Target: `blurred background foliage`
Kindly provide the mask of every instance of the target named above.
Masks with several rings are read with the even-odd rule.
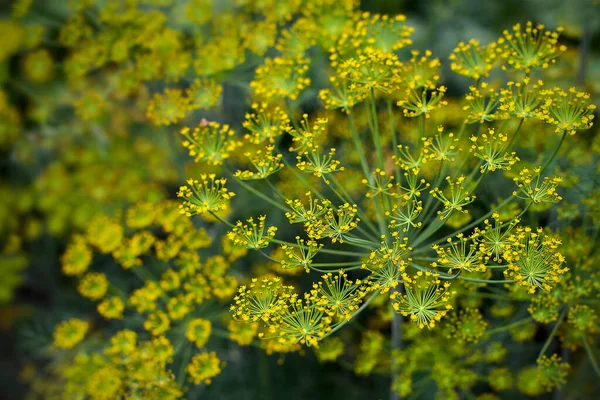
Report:
[[[133,115],[114,107],[100,124],[111,131],[109,144],[102,130],[89,123],[73,119],[72,109],[61,106],[61,101],[69,102],[72,95],[61,78],[39,87],[24,85],[20,77],[26,50],[12,52],[5,58],[2,53],[14,39],[11,27],[3,26],[0,32],[0,82],[5,92],[10,94],[14,112],[0,122],[0,130],[10,131],[10,118],[22,121],[22,131],[33,131],[0,148],[0,263],[0,396],[10,399],[24,398],[30,387],[28,366],[44,359],[55,325],[67,316],[95,313],[95,304],[83,301],[71,279],[61,273],[60,258],[66,248],[69,232],[84,229],[89,216],[102,209],[118,208],[122,193],[128,192],[129,201],[151,197],[172,197],[184,173],[172,166],[182,165],[187,156],[180,151],[173,154],[165,128],[149,126],[144,115]],[[552,27],[564,26],[563,40],[569,47],[564,64],[575,66],[576,74],[564,74],[565,86],[579,85],[592,94],[596,105],[600,102],[600,9],[597,0],[438,0],[416,1],[390,0],[363,0],[360,9],[375,13],[407,15],[407,24],[415,28],[414,48],[429,49],[443,61],[443,81],[449,88],[450,95],[460,95],[467,79],[449,73],[447,58],[458,42],[476,38],[483,43],[493,40],[513,24],[530,20]],[[211,347],[227,352],[227,366],[213,384],[192,389],[190,398],[225,399],[376,399],[389,397],[389,378],[379,376],[357,377],[351,369],[339,364],[320,364],[311,351],[284,356],[266,356],[261,349],[233,346],[226,340],[211,337]],[[261,61],[249,57],[244,64],[228,72],[224,78],[221,109],[205,113],[201,116],[240,126],[247,105],[247,85],[252,77],[252,66]],[[28,23],[41,25],[50,32],[56,31],[68,13],[65,1],[34,0],[27,18]],[[127,287],[128,276],[119,267],[106,265],[117,286]],[[61,64],[65,49],[49,41],[54,61]],[[13,5],[9,0],[0,5],[1,21],[9,20]],[[79,112],[95,113],[96,100],[84,98],[85,104]],[[587,384],[574,379],[563,393],[576,393],[569,388]],[[113,187],[114,193],[97,192],[104,187]],[[511,390],[509,398],[520,398],[518,392]],[[517,344],[526,353],[527,345]],[[557,69],[557,78],[562,79],[561,70]],[[584,135],[596,135],[596,129]],[[5,232],[17,232],[17,238]],[[519,366],[518,359],[508,361]],[[144,141],[151,135],[153,142]]]

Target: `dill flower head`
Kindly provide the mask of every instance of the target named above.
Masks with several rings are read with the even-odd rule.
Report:
[[[529,73],[532,68],[543,70],[548,68],[555,62],[557,57],[566,50],[566,46],[558,44],[558,37],[563,30],[560,26],[554,31],[545,30],[544,25],[540,24],[535,25],[529,20],[524,27],[519,23],[514,25],[511,31],[505,30],[502,38],[498,40],[498,44],[501,49],[501,57],[504,58],[510,68],[515,70],[522,71]]]
[[[437,133],[432,137],[424,138],[422,152],[423,156],[432,161],[448,161],[452,162],[455,161],[455,156],[463,150],[458,145],[458,140],[452,132],[444,135],[444,127],[440,125],[437,129]]]
[[[200,109],[204,110],[208,110],[213,108],[220,102],[223,90],[222,86],[212,79],[203,79],[205,80],[195,79],[191,85],[186,89],[186,96],[189,102],[189,110],[196,110]]]
[[[208,385],[211,384],[213,378],[221,373],[221,362],[215,352],[208,352],[194,355],[187,367],[187,373],[188,371],[190,381],[196,384],[204,383]]]
[[[249,82],[255,98],[272,103],[284,99],[295,100],[298,96],[310,83],[310,79],[306,77],[309,67],[309,60],[302,57],[278,57],[274,58],[266,58],[264,64],[256,68],[256,74],[253,81]]]
[[[488,171],[496,171],[497,169],[506,170],[510,170],[520,159],[517,157],[515,152],[507,152],[508,140],[507,135],[495,131],[493,128],[490,128],[487,133],[483,133],[478,136],[471,136],[472,145],[469,151],[473,153],[478,158],[483,162],[480,167],[480,172],[485,173]]]
[[[82,236],[76,235],[72,240],[67,247],[61,258],[62,271],[65,275],[74,276],[83,274],[88,268],[92,261],[93,253]]]
[[[438,259],[435,266],[439,267],[448,268],[448,273],[452,273],[454,269],[469,271],[485,271],[485,265],[482,255],[479,251],[478,247],[472,237],[466,237],[461,233],[456,236],[456,242],[451,238],[447,238],[448,245],[442,246],[435,245],[431,247],[436,251]]]
[[[52,58],[49,52],[44,49],[40,49],[28,54],[24,60],[23,64],[23,68],[26,74],[27,79],[33,82],[45,82],[51,79],[54,73],[54,66]]]
[[[56,326],[54,333],[54,343],[57,348],[68,349],[72,348],[77,344],[82,341],[89,328],[89,323],[80,319],[73,318],[62,322]]]
[[[107,298],[98,304],[97,309],[100,315],[107,319],[122,319],[125,306],[124,302],[120,297],[113,297]]]
[[[441,66],[441,62],[438,58],[432,57],[432,53],[429,49],[422,53],[418,50],[411,50],[411,58],[408,63],[404,63],[402,70],[403,80],[403,84],[409,89],[419,92],[428,90],[431,91],[435,89],[440,78],[439,74],[439,70]]]
[[[312,198],[312,192],[307,192],[306,197],[308,201],[307,206],[299,199],[290,199],[286,200],[286,204],[291,210],[285,214],[291,224],[298,223],[305,223],[305,225],[309,223],[314,223],[327,212],[331,205],[331,201],[325,199],[321,200]]]
[[[309,123],[308,114],[302,114],[302,120],[299,127],[289,130],[289,133],[292,137],[293,144],[289,149],[290,152],[296,152],[300,154],[305,154],[319,146],[317,142],[320,137],[326,133],[328,121],[326,118],[317,118],[311,126]]]
[[[242,346],[250,345],[256,336],[258,332],[259,325],[257,322],[243,323],[237,321],[231,320],[227,326],[230,333],[230,339]]]
[[[470,308],[461,310],[459,313],[453,313],[449,319],[448,326],[449,328],[448,337],[463,342],[478,342],[485,332],[488,324],[484,319],[482,315],[478,309]]]
[[[123,388],[123,381],[121,377],[121,372],[118,368],[111,366],[107,366],[97,370],[90,376],[86,384],[87,393],[94,397],[100,399],[108,399],[113,398],[119,395]]]
[[[402,65],[395,54],[369,47],[362,52],[354,57],[346,58],[331,64],[337,68],[337,76],[348,83],[348,91],[353,94],[356,98],[363,99],[369,95],[371,90],[375,90],[388,93],[396,89],[401,81],[400,73]]]
[[[344,348],[344,344],[341,338],[336,336],[337,337],[329,337],[325,339],[320,342],[318,347],[314,348],[315,354],[319,362],[323,363],[330,362],[334,362],[343,354]]]
[[[332,76],[329,78],[331,89],[322,89],[319,93],[319,98],[324,105],[324,109],[331,110],[339,109],[348,114],[350,113],[355,105],[363,101],[365,97],[365,93],[358,93],[353,90],[354,86],[350,83],[348,79],[340,79],[336,76]]]
[[[544,234],[540,228],[535,231],[528,227],[517,227],[508,238],[509,245],[505,249],[502,256],[508,263],[508,268],[503,272],[507,278],[516,280],[518,284],[528,289],[528,293],[535,293],[537,288],[548,291],[558,282],[560,276],[568,271],[568,267],[562,267],[565,260],[564,256],[557,250],[561,242]]]
[[[490,372],[488,376],[488,381],[491,387],[496,391],[502,391],[506,390],[511,389],[514,383],[514,379],[512,374],[508,368],[493,368]]]
[[[108,289],[109,285],[108,279],[107,279],[105,274],[101,273],[97,273],[89,272],[82,278],[79,284],[78,289],[79,293],[83,296],[90,299],[94,300],[98,300],[102,298],[106,293]]]
[[[587,305],[583,304],[577,304],[570,309],[568,315],[567,322],[580,332],[595,332],[596,330],[597,312],[592,308]]]
[[[136,351],[137,332],[130,330],[126,329],[118,332],[110,339],[110,346],[105,349],[105,354],[110,355],[130,355]]]
[[[281,278],[266,278],[253,278],[250,284],[241,286],[238,290],[238,294],[234,298],[234,304],[231,305],[230,310],[234,318],[242,321],[271,323],[276,324],[281,320],[282,315],[287,311],[294,287],[282,285]]]
[[[182,294],[172,297],[171,297],[167,303],[167,309],[169,318],[175,321],[183,319],[187,315],[193,310],[193,302],[190,296],[186,296]]]
[[[230,199],[236,194],[231,192],[225,187],[226,179],[217,179],[215,174],[201,175],[201,180],[187,180],[188,186],[181,186],[176,196],[184,199],[184,203],[180,206],[181,213],[190,216],[210,212],[216,212],[226,210]]]
[[[210,336],[212,330],[212,326],[211,321],[199,318],[197,318],[188,322],[188,324],[185,333],[186,337],[189,341],[194,343],[196,347],[200,348],[204,347],[208,340]]]
[[[468,210],[463,207],[475,201],[475,196],[470,194],[464,185],[465,177],[461,175],[454,182],[449,175],[445,180],[449,183],[444,191],[443,191],[437,187],[433,188],[430,192],[432,196],[443,204],[444,209],[437,212],[441,220],[449,218],[456,210],[463,213],[468,213]]]
[[[281,154],[272,154],[274,150],[274,145],[269,145],[263,150],[258,150],[254,153],[246,152],[244,156],[248,157],[253,166],[256,171],[244,170],[239,170],[233,175],[240,179],[245,180],[258,180],[265,179],[278,171],[284,167]]]
[[[410,88],[406,90],[404,98],[398,101],[397,105],[403,108],[403,113],[405,117],[417,117],[424,114],[426,118],[430,118],[431,113],[443,106],[447,105],[447,101],[443,100],[442,99],[446,90],[446,86],[441,86],[430,91],[425,89],[417,90]]]
[[[536,167],[532,171],[527,168],[523,168],[515,178],[512,178],[519,188],[519,192],[515,191],[514,190],[513,195],[531,201],[536,204],[541,203],[555,203],[561,201],[562,197],[556,192],[556,187],[564,180],[559,177],[545,177],[541,180],[541,167]]]
[[[128,209],[125,216],[126,222],[128,227],[136,229],[145,228],[149,226],[154,222],[155,214],[155,205],[149,202],[141,202],[136,204]]]
[[[477,40],[471,38],[468,43],[460,42],[449,57],[451,61],[450,67],[453,72],[477,80],[483,77],[488,77],[490,72],[494,66],[497,57],[496,44],[493,42],[486,46],[481,46]]]
[[[252,217],[246,220],[247,224],[245,224],[241,221],[237,221],[236,225],[232,229],[227,235],[232,241],[234,245],[255,250],[262,248],[267,247],[274,238],[278,227],[272,226],[267,228],[265,233],[265,222],[266,216],[264,215],[258,217],[258,224]]]
[[[271,144],[284,133],[290,131],[290,120],[286,112],[278,106],[271,108],[264,102],[259,103],[253,103],[251,107],[253,111],[245,114],[245,119],[242,125],[249,133],[245,134],[244,139],[250,143],[255,144],[261,144],[265,142]]]
[[[88,242],[103,253],[110,253],[118,248],[123,238],[124,231],[122,225],[110,218],[102,216],[99,216],[90,221],[86,233],[86,238]]]
[[[154,336],[158,336],[164,334],[170,327],[171,322],[168,315],[164,311],[160,311],[160,310],[153,313],[148,316],[144,323],[144,328]]]
[[[202,162],[209,165],[218,166],[223,164],[223,161],[229,158],[230,154],[243,144],[234,138],[235,134],[227,124],[222,125],[217,122],[203,120],[197,127],[192,130],[187,127],[182,129],[181,133],[185,138],[182,145],[189,151],[189,155],[194,158],[194,162]]]
[[[562,360],[557,354],[553,354],[551,357],[543,356],[537,360],[537,370],[541,385],[546,392],[551,392],[553,389],[562,387],[566,382],[566,378],[570,369],[570,365]]]
[[[326,183],[330,182],[324,177],[335,172],[344,171],[344,167],[340,166],[341,162],[333,158],[337,149],[333,148],[329,150],[328,154],[322,154],[318,146],[314,146],[311,151],[305,153],[301,156],[297,156],[297,162],[296,167],[302,171],[311,173],[319,178],[324,178]]]
[[[297,246],[283,244],[280,249],[283,251],[284,255],[280,262],[281,268],[286,269],[292,269],[302,267],[308,273],[314,258],[323,246],[323,244],[319,244],[314,240],[305,240],[297,236],[296,238]]]
[[[545,294],[539,294],[531,300],[530,307],[529,305],[528,310],[534,320],[538,322],[547,324],[557,320],[559,316],[559,312],[560,306],[559,302],[554,298]]]
[[[450,302],[450,298],[453,293],[449,290],[450,282],[441,283],[437,275],[427,272],[418,271],[413,277],[404,274],[402,280],[405,286],[405,294],[399,292],[395,292],[390,296],[395,311],[400,313],[405,316],[409,316],[411,321],[414,321],[421,329],[425,327],[432,328],[446,315],[448,311],[452,309]]]
[[[270,20],[265,20],[263,21],[257,21],[249,23],[243,25],[241,35],[243,39],[242,46],[260,56],[264,55],[268,49],[274,46],[277,35],[277,25],[276,21]]]
[[[293,340],[296,343],[309,346],[318,346],[320,339],[324,337],[331,329],[331,317],[328,316],[324,309],[312,300],[308,294],[303,298],[298,298],[294,296],[290,300],[288,308],[281,318],[274,330],[276,337]]]
[[[359,353],[355,359],[354,368],[354,372],[358,375],[369,375],[380,361],[382,353],[384,350],[385,337],[378,331],[372,330],[368,330],[362,334],[359,346]]]
[[[382,240],[382,246],[376,250],[371,252],[368,259],[360,267],[366,269],[371,272],[368,278],[369,283],[372,285],[372,289],[381,291],[381,293],[386,293],[395,288],[401,283],[401,279],[408,265],[413,260],[409,257],[411,248],[408,247],[406,243],[407,238],[401,239],[398,234],[393,236],[393,241],[391,247],[386,240]]]
[[[579,92],[574,88],[570,88],[568,92],[556,87],[554,88],[541,91],[544,101],[541,106],[541,110],[539,118],[549,124],[556,126],[555,133],[568,133],[573,136],[577,130],[581,130],[590,129],[593,124],[595,105],[589,103],[590,93]]]
[[[181,89],[165,89],[164,93],[155,93],[148,106],[146,114],[148,119],[156,125],[169,125],[174,124],[185,118],[190,109],[190,101],[188,97],[186,97]]]
[[[543,114],[542,115],[539,107],[542,103],[543,99],[541,92],[543,85],[543,81],[539,80],[531,85],[530,77],[526,77],[520,82],[509,81],[506,88],[500,90],[500,101],[499,110],[523,120],[530,118],[541,118]]]
[[[491,88],[487,82],[483,82],[478,86],[470,86],[469,91],[465,96],[466,103],[463,107],[463,111],[469,111],[465,121],[470,124],[479,122],[481,125],[485,122],[491,122],[497,120],[507,119],[510,115],[502,110],[499,106],[500,102],[500,94],[495,90]]]
[[[410,37],[414,30],[413,28],[405,25],[406,20],[406,16],[399,14],[393,16],[377,14],[372,14],[368,12],[357,12],[345,25],[343,34],[339,36],[339,39],[335,47],[343,51],[339,55],[345,58],[356,55],[361,56],[373,50],[379,51],[390,54],[413,43]]]
[[[357,217],[357,205],[352,205],[348,203],[344,203],[336,208],[331,207],[327,207],[325,211],[319,218],[314,221],[308,221],[305,225],[305,229],[308,235],[312,239],[321,239],[325,237],[329,237],[333,244],[337,242],[342,243],[351,236],[347,234],[356,228],[361,219]]]
[[[348,279],[348,275],[341,269],[337,274],[328,273],[322,276],[322,280],[313,284],[313,288],[311,291],[311,296],[314,302],[324,307],[329,316],[349,320],[351,315],[358,307],[362,296],[359,290],[359,283],[353,281]]]

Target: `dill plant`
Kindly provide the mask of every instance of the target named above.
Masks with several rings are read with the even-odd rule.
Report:
[[[585,360],[600,377],[597,361],[599,272],[597,243],[600,220],[598,183],[583,178],[582,160],[598,170],[599,136],[581,139],[593,127],[595,108],[590,94],[555,78],[566,47],[559,41],[563,28],[550,29],[535,23],[516,24],[491,43],[460,42],[448,57],[413,49],[413,29],[404,15],[381,15],[360,11],[357,0],[228,1],[224,12],[211,0],[68,1],[61,15],[50,16],[52,30],[34,22],[37,11],[30,0],[15,1],[11,19],[0,21],[1,35],[15,39],[0,45],[0,62],[18,58],[18,77],[0,91],[0,147],[23,165],[41,165],[28,188],[1,188],[0,256],[7,267],[7,299],[27,261],[26,243],[46,236],[66,243],[60,257],[60,271],[87,308],[73,308],[52,321],[51,334],[38,352],[48,361],[47,368],[24,367],[32,396],[93,399],[130,398],[165,399],[216,395],[209,389],[232,368],[239,347],[253,346],[284,363],[298,354],[314,353],[319,363],[335,363],[359,376],[380,375],[390,379],[390,398],[495,398],[518,391],[530,397],[550,392],[568,383],[575,360]],[[235,117],[220,111],[231,88],[241,89],[243,108]],[[517,352],[508,342],[535,344],[516,369],[508,359]],[[450,91],[440,70],[447,64],[466,86]],[[22,113],[12,91],[32,102],[31,110]],[[66,110],[69,117],[57,124],[52,116]],[[48,163],[40,154],[48,149],[57,156]]]

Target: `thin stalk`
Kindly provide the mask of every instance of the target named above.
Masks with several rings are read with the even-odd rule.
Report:
[[[533,320],[532,316],[527,318],[521,319],[512,323],[486,331],[484,335],[489,335],[500,332],[512,329],[512,328],[523,325]]]
[[[346,237],[345,240],[356,245],[362,245],[362,247],[364,247],[368,249],[373,250],[379,247],[379,243],[368,240],[365,240],[355,236],[356,235],[349,234],[345,234]]]
[[[254,194],[272,205],[276,207],[284,212],[289,212],[290,210],[276,201],[272,199],[265,195],[261,192],[246,183],[242,180],[234,176],[233,178],[243,187]]]
[[[186,367],[188,364],[191,357],[192,349],[192,343],[188,343],[183,351],[180,368],[179,367],[179,372],[177,376],[177,383],[178,387],[183,387],[184,381],[185,383],[186,371]]]
[[[215,218],[222,223],[232,228],[234,227],[234,225],[228,221],[225,220],[216,214],[212,211],[209,210],[209,213]]]
[[[369,171],[370,171],[369,167],[361,140],[354,121],[353,114],[349,112],[347,114],[351,131],[353,142],[358,154],[360,161],[362,169],[366,179],[369,179],[370,175]]]
[[[551,156],[542,167],[540,171],[540,176],[544,171],[552,162],[558,153],[561,146],[564,141],[565,138],[567,133],[566,131],[563,131],[561,138],[559,142]]]
[[[345,262],[325,263],[313,263],[310,265],[321,267],[335,267],[354,266],[359,266],[363,264],[355,261],[350,261],[352,262]]]
[[[393,318],[392,316],[391,331],[391,344],[392,358],[394,350],[402,348],[402,333],[403,317],[400,313],[396,312],[391,305]],[[391,372],[392,385],[398,369],[394,362],[392,363]],[[399,400],[399,395],[395,390],[391,389],[390,392],[390,400]],[[404,290],[402,283],[394,290],[402,294]]]
[[[275,186],[268,178],[265,178],[265,180],[271,188],[276,195],[281,198],[284,202],[287,200],[286,198]]]
[[[597,363],[591,348],[587,339],[586,333],[582,333],[582,339],[587,353],[593,368],[596,374],[600,377],[600,368]]]
[[[438,275],[440,279],[447,280],[451,280],[456,279],[461,280],[478,283],[500,284],[509,283],[515,283],[515,280],[493,280],[470,278],[460,276],[461,269],[456,275],[452,275],[435,270],[430,269],[410,262],[410,266],[420,271],[427,272]]]
[[[513,280],[495,280],[479,279],[463,277],[459,277],[456,279],[467,281],[479,283],[499,284],[508,283],[514,283],[517,281]]]
[[[363,253],[347,251],[327,249],[323,248],[318,251],[324,253],[349,256],[354,256],[363,257],[368,255],[368,253]],[[307,249],[306,247],[295,243],[288,242],[276,239],[273,239],[272,242],[298,248],[302,248]]]
[[[565,307],[561,313],[552,330],[549,336],[537,357],[539,359],[544,355],[550,345],[558,330],[558,328],[562,322],[566,314],[567,310]]]
[[[389,119],[390,130],[392,140],[393,152],[397,159],[399,157],[398,148],[398,139],[396,135],[396,131],[395,122],[393,111],[391,98],[387,98],[387,108]],[[394,163],[396,180],[399,184],[401,180],[401,174],[400,169],[396,163]]]
[[[524,215],[531,206],[533,203],[533,201],[532,201],[527,204],[527,205],[516,218],[516,219],[520,219],[522,215]]]
[[[373,127],[373,139],[374,143],[379,166],[380,170],[385,170],[383,151],[382,143],[379,128],[378,119],[375,100],[374,89],[370,89],[370,108]]]
[[[513,135],[513,136],[505,148],[505,151],[509,151],[514,143],[516,138],[517,137],[522,125],[524,121],[524,119],[521,119]]]

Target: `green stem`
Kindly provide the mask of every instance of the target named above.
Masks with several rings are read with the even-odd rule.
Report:
[[[362,265],[362,263],[354,261],[349,261],[351,262],[344,262],[324,263],[312,263],[311,265],[315,266],[324,267],[333,267],[354,266],[358,266]]]
[[[518,124],[517,128],[514,133],[513,136],[505,148],[505,151],[509,151],[514,143],[516,138],[517,137],[522,125],[524,121],[524,119],[521,119]]]
[[[531,316],[526,318],[522,319],[506,325],[489,330],[485,331],[485,335],[489,335],[500,332],[504,331],[509,330],[515,327],[520,326],[529,322],[533,320]]]
[[[228,221],[225,220],[216,214],[212,211],[209,210],[209,213],[215,218],[222,223],[232,228],[234,227],[234,225]]]
[[[398,139],[396,135],[396,131],[395,122],[393,111],[391,98],[388,97],[387,102],[387,109],[389,118],[390,132],[392,140],[393,152],[397,160],[399,156],[398,149]],[[395,174],[396,180],[399,184],[401,181],[401,173],[400,169],[396,163],[394,163],[395,169]]]
[[[234,176],[234,179],[243,187],[257,196],[274,206],[278,208],[284,212],[289,212],[290,210],[276,201],[270,198],[246,183],[242,180]]]
[[[378,161],[379,167],[381,170],[385,170],[384,158],[383,153],[383,148],[379,128],[378,119],[375,100],[374,89],[370,89],[370,96],[371,116],[373,127],[373,139]]]
[[[552,162],[558,153],[561,146],[566,136],[567,132],[563,131],[561,138],[552,155],[551,156],[542,167],[540,171],[540,176],[544,171]]]
[[[358,154],[363,172],[365,174],[365,178],[369,180],[370,176],[370,171],[362,143],[354,121],[353,115],[350,111],[347,115],[348,116],[353,142]]]
[[[186,373],[186,368],[188,364],[191,357],[193,344],[188,342],[183,351],[180,368],[177,377],[177,383],[178,387],[182,387],[185,381]]]
[[[582,339],[587,353],[594,370],[596,374],[600,377],[600,368],[597,363],[591,348],[587,339],[586,333],[582,333]]]
[[[347,251],[327,249],[324,248],[319,250],[319,252],[324,253],[349,256],[354,256],[363,257],[368,255],[368,253],[363,253]],[[306,247],[295,243],[288,242],[276,239],[273,239],[272,242],[298,248],[302,248],[307,249]]]
[[[545,353],[550,345],[558,330],[558,328],[562,322],[566,314],[567,310],[565,307],[561,313],[552,330],[549,336],[541,350],[537,358],[540,359]]]

